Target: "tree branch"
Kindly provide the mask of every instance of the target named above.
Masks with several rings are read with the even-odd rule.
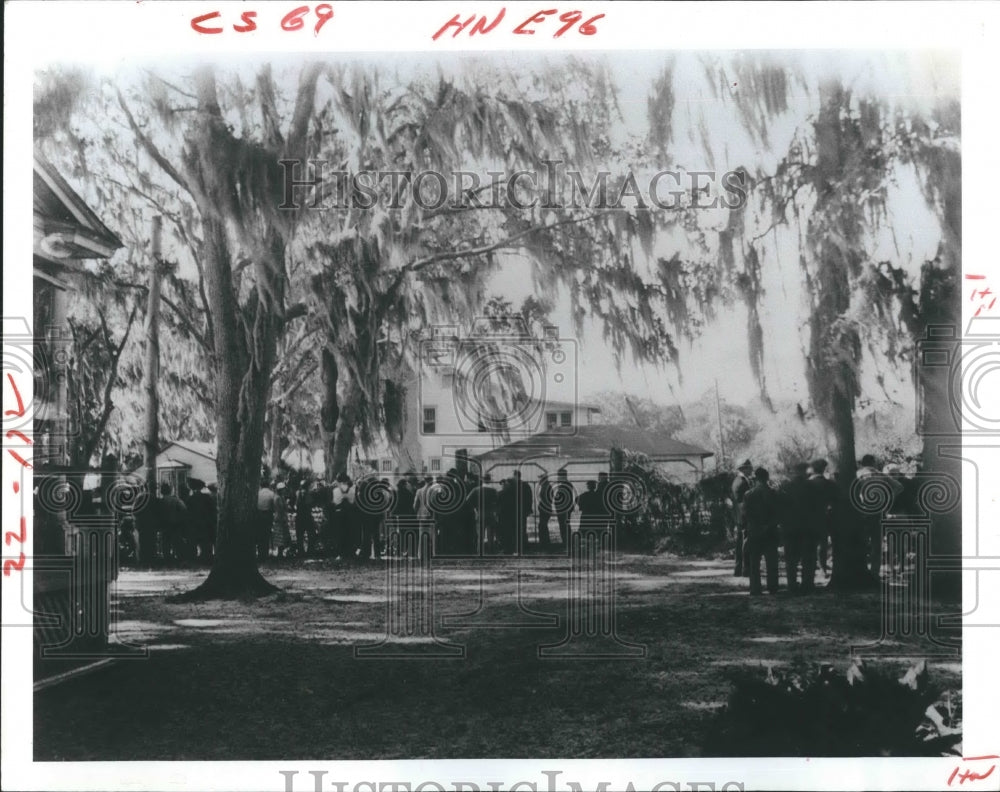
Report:
[[[149,155],[171,179],[184,189],[193,195],[195,195],[187,181],[180,173],[166,158],[159,149],[141,129],[129,109],[120,88],[117,95],[121,108],[125,114],[130,127],[139,142]]]
[[[269,405],[277,405],[282,403],[289,397],[295,393],[308,379],[311,374],[316,371],[318,367],[314,360],[297,379],[282,392],[269,400]]]
[[[567,219],[548,224],[534,226],[490,244],[436,254],[410,263],[401,267],[400,272],[417,272],[437,263],[463,258],[469,256],[479,256],[505,248],[513,246],[514,242],[536,233],[543,233],[562,226],[584,223],[599,217],[602,213],[593,213],[584,217]]]
[[[166,296],[161,294],[161,301],[171,309],[183,327],[188,330],[203,349],[211,355],[214,351],[204,333],[196,328],[190,318],[182,311],[180,307]],[[121,288],[127,288],[134,289],[144,292],[148,292],[148,285],[133,283],[120,280],[114,280],[113,284]]]
[[[316,86],[321,69],[320,64],[315,62],[305,66],[301,74],[292,118],[289,127],[285,150],[289,154],[303,154],[302,149],[308,131],[308,127],[315,105]]]

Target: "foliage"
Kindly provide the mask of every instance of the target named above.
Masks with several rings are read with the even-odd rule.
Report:
[[[625,452],[623,472],[636,481],[640,498],[636,509],[621,517],[618,527],[617,542],[619,549],[636,552],[667,552],[702,555],[722,550],[728,541],[730,515],[726,504],[732,475],[724,472],[706,477],[695,485],[678,483],[662,472],[655,463],[643,454]]]
[[[107,306],[97,309],[97,322],[70,316],[68,321],[72,342],[65,372],[68,397],[71,401],[70,411],[78,431],[74,434],[69,450],[70,465],[72,469],[87,469],[96,463],[96,457],[102,449],[108,450],[105,435],[106,429],[115,409],[114,393],[124,385],[120,372],[120,363],[123,351],[128,343],[137,313],[137,306],[133,306],[123,321],[120,338],[115,338],[107,317],[109,311]]]
[[[705,756],[944,756],[961,754],[961,691],[943,691],[931,683],[923,660],[898,679],[890,668],[855,662],[844,675],[837,675],[831,665],[824,663],[809,665],[801,661],[789,669],[776,671],[768,666],[765,674],[744,671],[734,678],[734,688],[726,707],[718,715],[704,742]]]

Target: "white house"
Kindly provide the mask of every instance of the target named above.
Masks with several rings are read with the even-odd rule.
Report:
[[[474,398],[464,398],[461,389],[470,387],[468,381],[457,377],[453,371],[424,371],[422,376],[413,380],[407,387],[405,436],[398,449],[384,442],[362,455],[385,475],[411,472],[433,474],[464,465],[468,459],[547,429],[573,433],[579,428],[601,423],[601,410],[596,404],[557,398],[555,394],[548,398],[527,397],[508,400],[504,409],[493,408],[492,415],[502,415],[501,421],[476,413]]]
[[[216,482],[216,442],[182,441],[170,441],[157,453],[156,462],[158,483],[169,483],[175,491],[191,479],[196,479],[206,483]],[[143,466],[132,472],[141,477],[145,478],[145,467]]]
[[[357,451],[357,461],[368,462],[384,475],[414,473],[434,474],[465,465],[464,460],[545,430],[561,429],[568,432],[601,423],[601,408],[578,399],[576,343],[559,337],[554,327],[537,327],[531,333],[518,316],[506,317],[479,317],[464,336],[456,325],[434,327],[421,342],[418,372],[405,384],[405,433],[398,447],[382,441],[373,448]]]

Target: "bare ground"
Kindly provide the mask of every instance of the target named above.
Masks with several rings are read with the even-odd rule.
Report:
[[[882,631],[879,593],[748,596],[746,579],[732,577],[730,561],[618,555],[615,639],[598,635],[568,637],[566,560],[549,557],[434,562],[434,635],[387,636],[387,573],[384,563],[274,562],[264,566],[265,575],[281,593],[248,602],[171,603],[169,597],[197,586],[206,570],[123,571],[115,588],[116,640],[150,647],[148,659],[121,660],[106,669],[36,693],[34,729],[35,760],[228,760],[504,757],[680,757],[701,755],[709,722],[728,697],[735,669],[826,661],[846,670],[853,645],[868,657],[899,667],[936,648],[916,635],[877,644]],[[941,685],[961,686],[958,656],[931,661],[932,673]],[[404,658],[357,658],[355,649],[365,645],[414,655]],[[539,646],[561,644],[566,649],[591,652],[589,657],[539,657]],[[631,651],[625,644],[645,647],[642,657],[606,657]]]

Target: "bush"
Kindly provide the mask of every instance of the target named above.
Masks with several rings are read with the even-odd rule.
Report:
[[[931,685],[923,660],[898,679],[889,669],[868,668],[861,660],[850,667],[846,675],[837,675],[828,663],[807,668],[803,665],[775,674],[770,668],[763,674],[744,673],[736,677],[728,705],[717,714],[703,746],[704,756],[923,756],[961,755],[960,692],[943,692]]]

